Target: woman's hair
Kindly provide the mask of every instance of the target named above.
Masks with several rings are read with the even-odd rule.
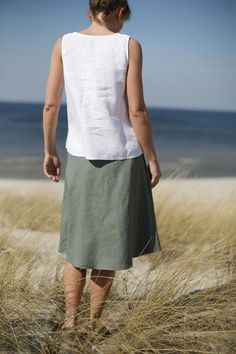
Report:
[[[129,6],[128,4],[128,0],[89,0],[89,6],[93,16],[95,20],[99,23],[100,23],[99,19],[97,18],[97,14],[101,12],[102,12],[102,18],[105,23],[108,23],[114,20],[113,15],[114,17],[114,11],[123,7],[124,8],[123,15],[123,20],[125,21],[129,19],[131,15],[131,11]]]

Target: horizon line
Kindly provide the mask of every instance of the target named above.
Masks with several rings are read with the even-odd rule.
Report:
[[[171,106],[159,106],[147,105],[148,108],[154,109],[173,110],[192,111],[200,111],[219,112],[232,113],[236,113],[236,108],[235,110],[229,109],[221,109],[211,108],[191,107]],[[0,104],[4,103],[8,103],[25,104],[39,104],[43,105],[44,103],[44,101],[32,101],[14,100],[0,100]],[[65,105],[66,107],[67,103],[67,102],[62,102],[61,101],[60,106]]]

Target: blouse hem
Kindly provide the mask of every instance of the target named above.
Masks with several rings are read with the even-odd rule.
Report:
[[[128,159],[140,156],[143,154],[143,151],[140,153],[132,155],[118,156],[120,157],[108,156],[107,157],[101,156],[95,156],[83,155],[79,155],[71,151],[67,148],[66,147],[67,153],[68,151],[71,155],[79,157],[85,157],[86,159],[93,160],[119,160]]]

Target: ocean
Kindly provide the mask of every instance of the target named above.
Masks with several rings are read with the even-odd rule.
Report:
[[[236,176],[236,112],[208,111],[199,110],[169,109],[148,107],[149,116],[152,126],[153,137],[163,178],[179,175],[187,178],[198,177],[229,177]],[[47,179],[43,172],[44,148],[42,122],[43,103],[0,102],[0,178],[38,178]],[[57,151],[62,164],[62,179],[64,179],[66,156],[65,144],[67,132],[67,123],[66,104],[61,104],[58,120],[57,137]]]

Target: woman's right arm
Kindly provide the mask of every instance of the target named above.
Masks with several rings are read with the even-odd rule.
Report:
[[[59,182],[59,178],[61,174],[61,163],[57,154],[56,147],[56,132],[58,120],[58,116],[60,108],[61,98],[63,90],[64,84],[63,70],[63,66],[61,54],[61,45],[62,39],[61,37],[56,40],[51,53],[51,59],[50,68],[48,76],[47,84],[45,96],[45,102],[43,112],[43,124],[44,146],[44,152],[45,154],[43,167],[44,169],[44,174],[49,178],[56,182]]]
[[[151,123],[149,119],[147,110],[144,99],[142,79],[142,50],[141,46],[139,42],[133,38],[130,38],[129,43],[129,62],[127,71],[126,90],[127,95],[129,116],[132,127],[133,126],[137,139],[141,146],[146,156],[147,156],[151,174],[152,176],[151,180],[151,184],[152,188],[158,183],[161,173],[155,148],[152,136],[152,132]]]

